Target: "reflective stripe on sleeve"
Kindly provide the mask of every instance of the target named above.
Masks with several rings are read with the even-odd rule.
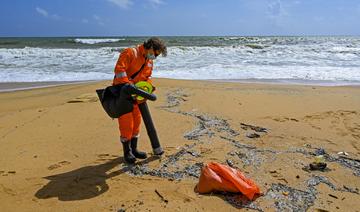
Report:
[[[116,76],[115,74],[116,78],[120,78],[127,77],[127,76],[126,72],[119,72],[121,73],[117,73]]]
[[[137,58],[138,57],[137,50],[136,48],[132,48],[132,50],[134,54],[135,58]]]

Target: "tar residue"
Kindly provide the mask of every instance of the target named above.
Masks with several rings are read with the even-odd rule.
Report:
[[[200,153],[195,150],[200,141],[214,137],[216,137],[234,146],[231,152],[223,153],[232,158],[227,158],[224,162],[230,166],[236,168],[234,161],[240,161],[244,167],[251,166],[255,169],[259,168],[264,161],[270,162],[276,160],[277,156],[281,154],[300,154],[309,157],[320,155],[324,155],[326,162],[335,162],[353,171],[355,176],[360,176],[360,160],[338,156],[333,156],[326,153],[325,149],[320,148],[309,151],[309,149],[293,147],[284,151],[280,151],[269,148],[258,148],[254,145],[244,144],[236,138],[240,135],[255,140],[264,135],[270,133],[270,130],[264,127],[244,123],[240,123],[240,128],[247,132],[242,134],[231,128],[227,120],[218,117],[214,117],[207,114],[201,114],[193,112],[185,112],[180,110],[181,103],[186,102],[189,97],[181,88],[167,94],[167,105],[158,108],[169,112],[192,117],[197,121],[195,128],[182,136],[193,143],[185,145],[172,155],[166,157],[157,168],[149,168],[146,164],[127,167],[127,173],[136,176],[142,176],[146,175],[175,180],[180,180],[187,178],[196,180],[199,178],[203,164],[202,162],[192,162],[189,158],[198,159],[202,157]],[[264,198],[272,201],[277,211],[307,211],[314,203],[317,198],[317,191],[316,186],[322,183],[326,185],[333,190],[352,193],[360,195],[358,188],[354,188],[344,185],[338,188],[324,176],[313,175],[303,183],[307,186],[303,190],[297,189],[285,184],[277,183],[273,183],[267,191],[260,198]],[[246,208],[261,211],[265,211],[254,201],[248,201],[243,195],[220,192],[219,194],[223,199],[236,208]],[[250,133],[255,133],[259,136],[246,136]],[[286,198],[283,197],[286,193]]]

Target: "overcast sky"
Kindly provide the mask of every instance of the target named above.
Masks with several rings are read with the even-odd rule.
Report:
[[[203,35],[209,36],[216,35],[227,35],[231,36],[242,35],[360,35],[360,0],[0,0],[0,36],[141,36],[158,35],[162,36]]]

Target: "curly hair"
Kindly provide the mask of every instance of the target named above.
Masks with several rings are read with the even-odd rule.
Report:
[[[164,41],[157,37],[151,37],[151,38],[146,41],[145,41],[143,45],[144,45],[145,49],[153,49],[155,51],[160,51],[162,55],[162,56],[166,57],[167,55],[167,49],[166,45]]]

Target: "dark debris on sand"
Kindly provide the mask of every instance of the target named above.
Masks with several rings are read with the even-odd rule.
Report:
[[[185,177],[192,177],[199,178],[200,176],[201,168],[203,167],[203,163],[194,163],[196,164],[185,166],[182,170],[172,171],[167,169],[169,168],[165,167],[157,169],[152,169],[148,168],[146,165],[140,165],[142,166],[137,165],[133,166],[129,171],[129,174],[136,176],[140,176],[147,175],[170,179],[173,180],[180,180],[184,178]]]
[[[215,117],[210,117],[205,115],[201,115],[193,113],[186,113],[182,112],[181,114],[190,116],[194,117],[198,119],[197,127],[193,130],[192,131],[185,134],[184,137],[189,140],[198,140],[202,137],[205,136],[211,137],[210,138],[216,134],[216,133],[220,133],[224,132],[231,136],[231,137],[239,135],[235,130],[231,129],[230,125],[226,120]]]
[[[268,131],[268,129],[263,127],[251,125],[250,124],[240,123],[242,129],[246,130],[250,129],[255,131],[256,132],[260,132],[267,133]]]
[[[316,187],[321,183],[326,185],[333,190],[336,191],[348,192],[358,194],[358,188],[354,189],[344,186],[344,188],[338,188],[332,183],[324,176],[319,176],[315,175],[306,181],[307,188],[305,191],[293,188],[289,186],[281,184],[272,184],[270,189],[266,192],[265,198],[270,199],[275,199],[275,206],[278,211],[306,211],[312,206],[313,206],[315,201],[317,197],[317,191]],[[284,194],[286,194],[286,198],[284,198]]]
[[[346,168],[348,168],[352,170],[354,175],[360,177],[360,160],[347,157],[339,156],[333,156],[326,154],[325,157],[327,161],[331,162],[335,162]]]
[[[181,166],[180,164],[177,164],[180,159],[186,155],[193,157],[198,157],[198,154],[195,154],[191,149],[197,144],[195,143],[191,145],[187,145],[174,154],[169,156],[165,161],[161,163],[158,169],[151,169],[146,165],[135,165],[129,169],[129,173],[135,176],[139,176],[148,175],[153,176],[175,180],[180,180],[186,177],[192,177],[197,178],[200,176],[201,168],[203,167],[203,163],[197,163],[190,165]]]
[[[184,134],[185,138],[191,141],[198,141],[202,139],[217,136],[233,145],[235,149],[227,154],[234,157],[231,159],[226,159],[226,163],[230,166],[236,168],[234,161],[238,159],[246,166],[260,167],[265,161],[269,162],[275,160],[278,154],[301,154],[310,157],[318,155],[323,155],[327,162],[335,162],[354,171],[354,175],[360,176],[360,161],[355,159],[332,156],[326,153],[325,149],[319,148],[313,152],[303,148],[294,147],[284,151],[262,148],[242,143],[234,138],[240,134],[232,129],[227,120],[202,114],[198,114],[193,112],[186,112],[180,111],[177,107],[189,97],[181,88],[167,94],[167,105],[159,108],[170,112],[193,117],[197,120],[196,128],[189,132]],[[345,186],[338,188],[324,176],[314,175],[305,182],[306,190],[300,190],[284,184],[271,184],[271,186],[261,198],[265,198],[274,201],[274,205],[277,211],[307,211],[314,203],[317,197],[317,191],[316,186],[322,183],[333,189],[331,190],[353,193],[359,195],[359,189]],[[146,165],[136,165],[129,168],[127,173],[137,176],[149,175],[174,180],[180,180],[186,177],[195,178],[199,178],[204,163],[200,162],[190,164],[184,163],[184,158],[189,157],[197,158],[202,155],[192,149],[200,142],[195,142],[192,144],[186,145],[168,158],[160,164],[159,168],[151,169]],[[242,194],[220,193],[228,203],[237,208],[245,208],[260,211],[265,211],[257,205],[255,201],[246,200]],[[242,123],[240,125],[243,130],[251,130],[255,133],[269,133],[268,129],[263,127]],[[286,193],[286,198],[283,197]]]
[[[178,90],[175,90],[166,94],[167,104],[165,106],[161,106],[160,108],[164,108],[168,109],[173,108],[178,106],[183,102],[188,101],[185,99],[189,96],[181,89],[176,89]]]
[[[265,197],[266,198],[275,200],[275,206],[278,212],[279,211],[294,211],[305,212],[308,208],[314,204],[316,197],[314,190],[306,191],[295,189],[286,185],[280,184],[272,184],[271,188],[270,188]],[[288,193],[287,198],[284,198],[284,193]]]
[[[265,211],[262,208],[257,205],[255,201],[251,201],[247,199],[244,195],[240,195],[237,193],[230,193],[222,192],[222,194],[227,202],[233,206],[234,207],[238,209],[246,208],[262,212],[263,211]]]

